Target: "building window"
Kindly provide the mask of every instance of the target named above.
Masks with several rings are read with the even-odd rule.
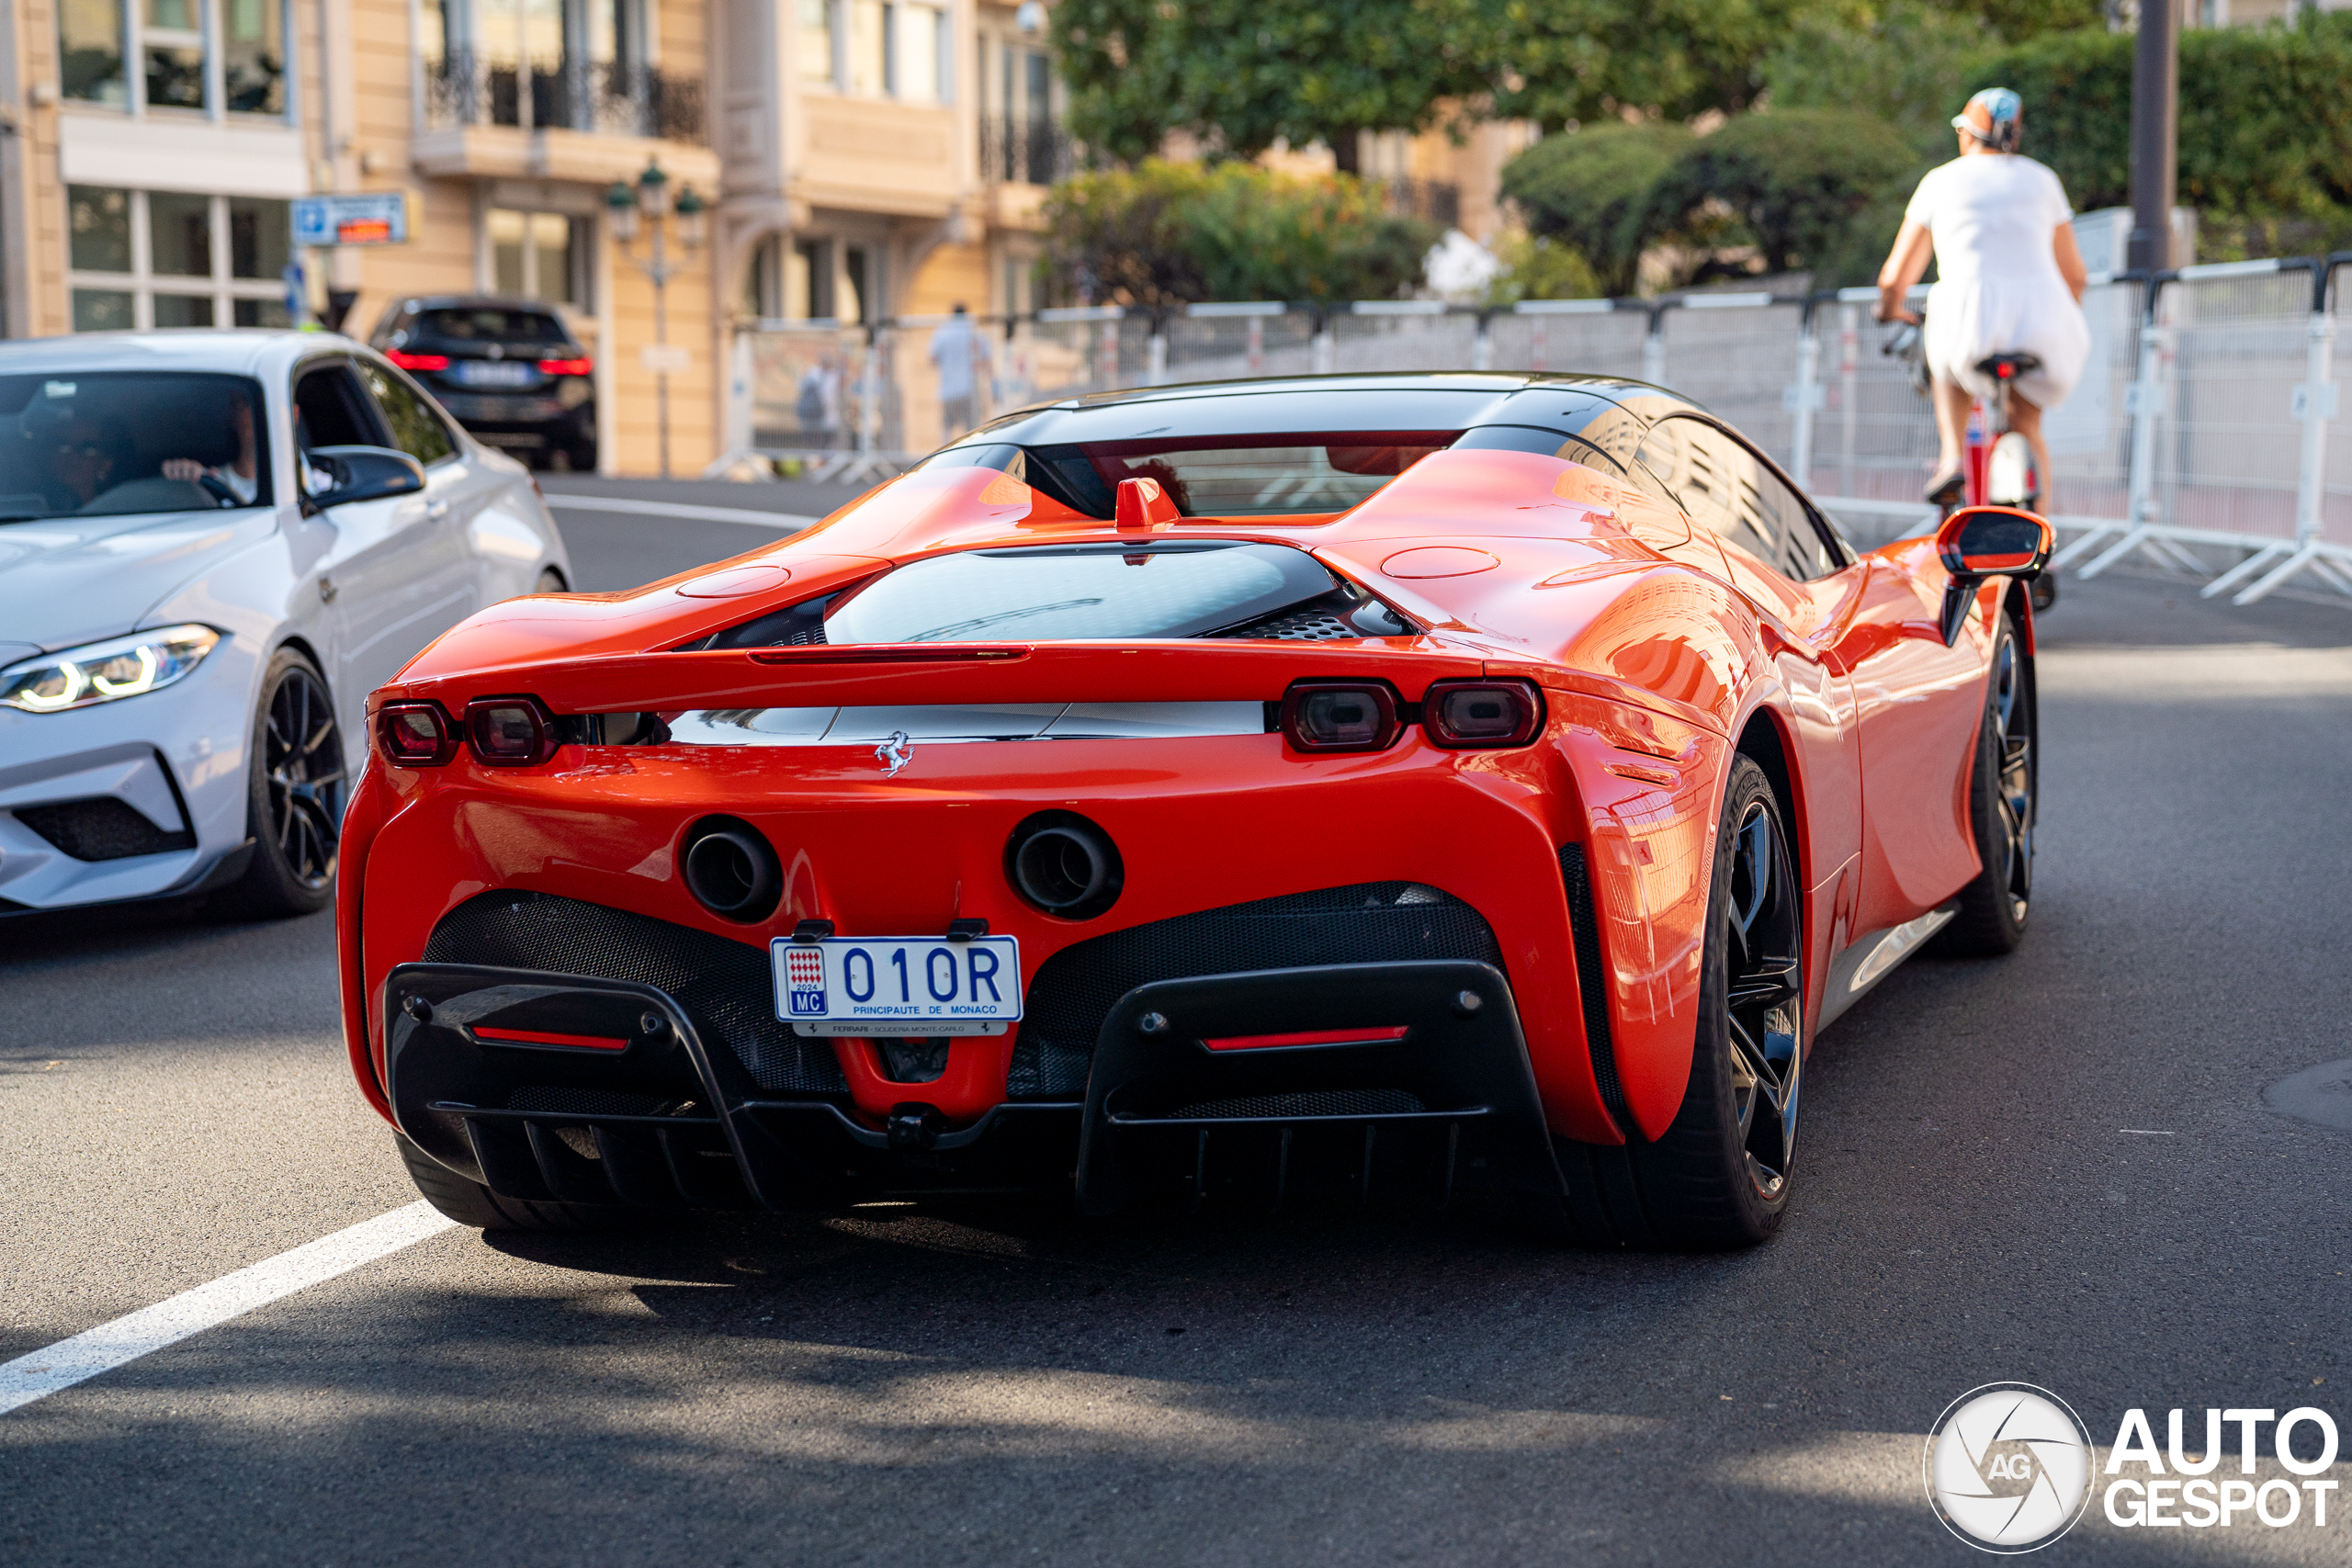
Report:
[[[57,16],[63,96],[137,109],[172,109],[284,117],[288,110],[284,0],[62,0]],[[125,71],[126,59],[137,59],[137,72]]]
[[[833,56],[833,0],[797,0],[795,48],[797,74],[802,82],[829,85],[835,80],[836,67]]]
[[[878,96],[886,93],[888,81],[887,7],[881,0],[846,0],[849,30],[847,51],[847,90],[855,95]]]
[[[222,31],[223,90],[226,107],[230,112],[268,114],[285,113],[285,80],[284,13],[276,0],[225,0]]]
[[[588,254],[581,220],[560,214],[492,209],[486,213],[492,289],[503,296],[547,301],[587,309],[585,262]]]
[[[944,11],[927,5],[903,4],[888,7],[894,14],[890,90],[895,96],[912,102],[943,102],[952,98],[945,67],[949,51]]]
[[[73,324],[74,332],[176,327],[288,325],[281,273],[291,256],[290,203],[266,198],[73,186],[68,188],[68,240]]]
[[[128,86],[124,68],[125,14],[122,0],[63,0],[58,12],[62,72],[61,92],[66,98],[119,106],[128,105]]]

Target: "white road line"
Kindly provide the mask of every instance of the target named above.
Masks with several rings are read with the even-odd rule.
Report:
[[[805,528],[820,520],[816,516],[693,504],[555,492],[544,495],[549,508],[635,514],[751,525],[789,532]]]
[[[453,1227],[455,1224],[421,1201],[300,1247],[50,1346],[0,1364],[0,1416]]]

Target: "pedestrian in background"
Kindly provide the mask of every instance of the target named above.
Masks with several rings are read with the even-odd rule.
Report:
[[[977,371],[991,367],[990,353],[985,335],[974,326],[965,303],[959,301],[953,305],[950,319],[933,331],[929,348],[930,357],[937,371],[944,441],[951,441],[972,429],[977,423],[976,397]]]
[[[820,449],[831,450],[840,423],[840,371],[831,352],[826,352],[805,371],[797,388],[796,412],[803,436],[811,436],[810,445]]]

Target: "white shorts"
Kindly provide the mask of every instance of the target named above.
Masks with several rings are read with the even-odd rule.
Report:
[[[1979,361],[1999,353],[2030,353],[2041,358],[2041,367],[2018,378],[2014,391],[2046,412],[2064,400],[2081,378],[2090,349],[2090,334],[2085,313],[2061,283],[2046,287],[2029,280],[1939,281],[1929,289],[1923,336],[1928,367],[1937,378],[1956,383],[1980,398],[1992,393],[1992,379],[1973,368]]]

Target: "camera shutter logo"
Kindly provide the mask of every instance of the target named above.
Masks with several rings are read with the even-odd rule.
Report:
[[[786,953],[788,1005],[789,1010],[795,1016],[822,1016],[826,1010],[822,953],[815,946],[795,946]]]
[[[1973,1388],[1947,1407],[1928,1438],[1922,1467],[1928,1496],[1939,1518],[1962,1540],[1985,1551],[2011,1555],[2038,1550],[2063,1536],[2083,1515],[2090,1495],[2091,1449],[2086,1427],[2059,1397],[2034,1385],[2005,1382]]]

